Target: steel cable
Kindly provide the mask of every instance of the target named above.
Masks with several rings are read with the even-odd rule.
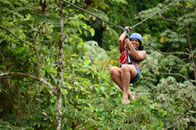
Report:
[[[95,17],[108,23],[116,27],[125,31],[126,31],[126,29],[118,25],[104,19],[86,10],[79,7],[64,0],[61,0],[64,2],[82,11]],[[161,9],[157,12],[143,20],[136,24],[130,27],[132,28],[132,29],[142,23],[146,21],[152,17],[158,14],[159,13],[160,13],[165,10],[170,6],[174,4],[174,3],[178,1],[179,0],[176,0],[170,3],[170,4],[165,7]]]

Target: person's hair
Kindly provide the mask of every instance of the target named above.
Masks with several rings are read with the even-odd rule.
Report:
[[[138,39],[139,43],[139,47],[136,49],[140,50],[144,50],[144,46],[142,44],[142,36],[138,33],[132,33],[129,38],[131,41],[132,38],[137,39]]]
[[[140,44],[138,48],[138,50],[144,50],[144,47],[140,41],[139,40],[139,44]]]

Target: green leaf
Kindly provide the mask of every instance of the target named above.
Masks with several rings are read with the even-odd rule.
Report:
[[[91,36],[94,36],[95,34],[95,30],[92,28],[89,29],[89,30],[91,34]]]

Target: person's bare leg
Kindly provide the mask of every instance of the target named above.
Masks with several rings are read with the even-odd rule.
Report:
[[[129,102],[128,98],[131,100],[135,99],[134,98],[134,96],[130,93],[128,91],[130,80],[135,78],[137,74],[137,71],[134,65],[123,65],[121,68],[121,77],[123,89],[123,104],[128,104]]]
[[[121,77],[123,89],[123,99],[122,103],[124,104],[128,104],[129,103],[128,96],[128,90],[131,77],[131,76],[128,65],[123,65],[121,68]]]
[[[110,70],[110,75],[112,80],[124,91],[123,88],[121,77],[121,68],[115,67],[111,67]],[[128,91],[128,98],[129,100],[133,100],[134,98],[134,97],[131,92]]]
[[[115,67],[111,67],[110,70],[110,75],[112,80],[119,86],[122,91],[123,91],[123,88],[121,78],[121,68]],[[128,91],[128,94],[130,98],[131,100],[133,96],[132,96],[131,92]]]
[[[112,80],[123,90],[121,78],[121,68],[115,67],[111,67],[110,70],[110,75]]]

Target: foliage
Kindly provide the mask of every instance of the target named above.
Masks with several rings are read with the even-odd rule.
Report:
[[[195,53],[196,55],[195,42],[195,20],[195,0],[180,0],[171,7],[166,10],[162,13],[153,17],[133,30],[143,35],[143,44],[147,53],[147,57],[142,63],[142,69],[143,79],[137,84],[131,84],[130,89],[136,98],[131,105],[125,105],[121,104],[122,94],[121,90],[110,80],[108,69],[112,66],[118,66],[118,60],[120,56],[118,48],[118,38],[122,31],[82,12],[66,4],[63,4],[63,11],[65,27],[65,44],[63,52],[62,85],[62,129],[171,129],[195,129],[196,119],[196,109],[195,100],[196,90],[195,86],[196,82]],[[40,66],[43,79],[55,86],[57,81],[58,49],[60,26],[57,1],[48,0],[45,4],[43,0],[37,1],[17,0],[19,1],[7,0],[0,0],[0,26],[5,28],[10,31],[0,28],[0,73],[15,72],[20,72],[29,74],[34,76],[38,76],[38,64],[37,60],[38,56],[41,58]],[[18,76],[0,77],[0,129],[55,129],[56,121],[55,123],[57,104],[57,100],[51,89],[37,81],[26,77]],[[153,13],[169,4],[172,0],[162,0],[142,1],[130,0],[111,0],[107,1],[103,0],[87,0],[83,1],[79,0],[73,0],[72,3],[80,6],[103,18],[123,27],[128,25],[132,25],[144,19]],[[27,45],[24,41],[33,46],[37,45],[38,55],[36,55],[34,47]]]

